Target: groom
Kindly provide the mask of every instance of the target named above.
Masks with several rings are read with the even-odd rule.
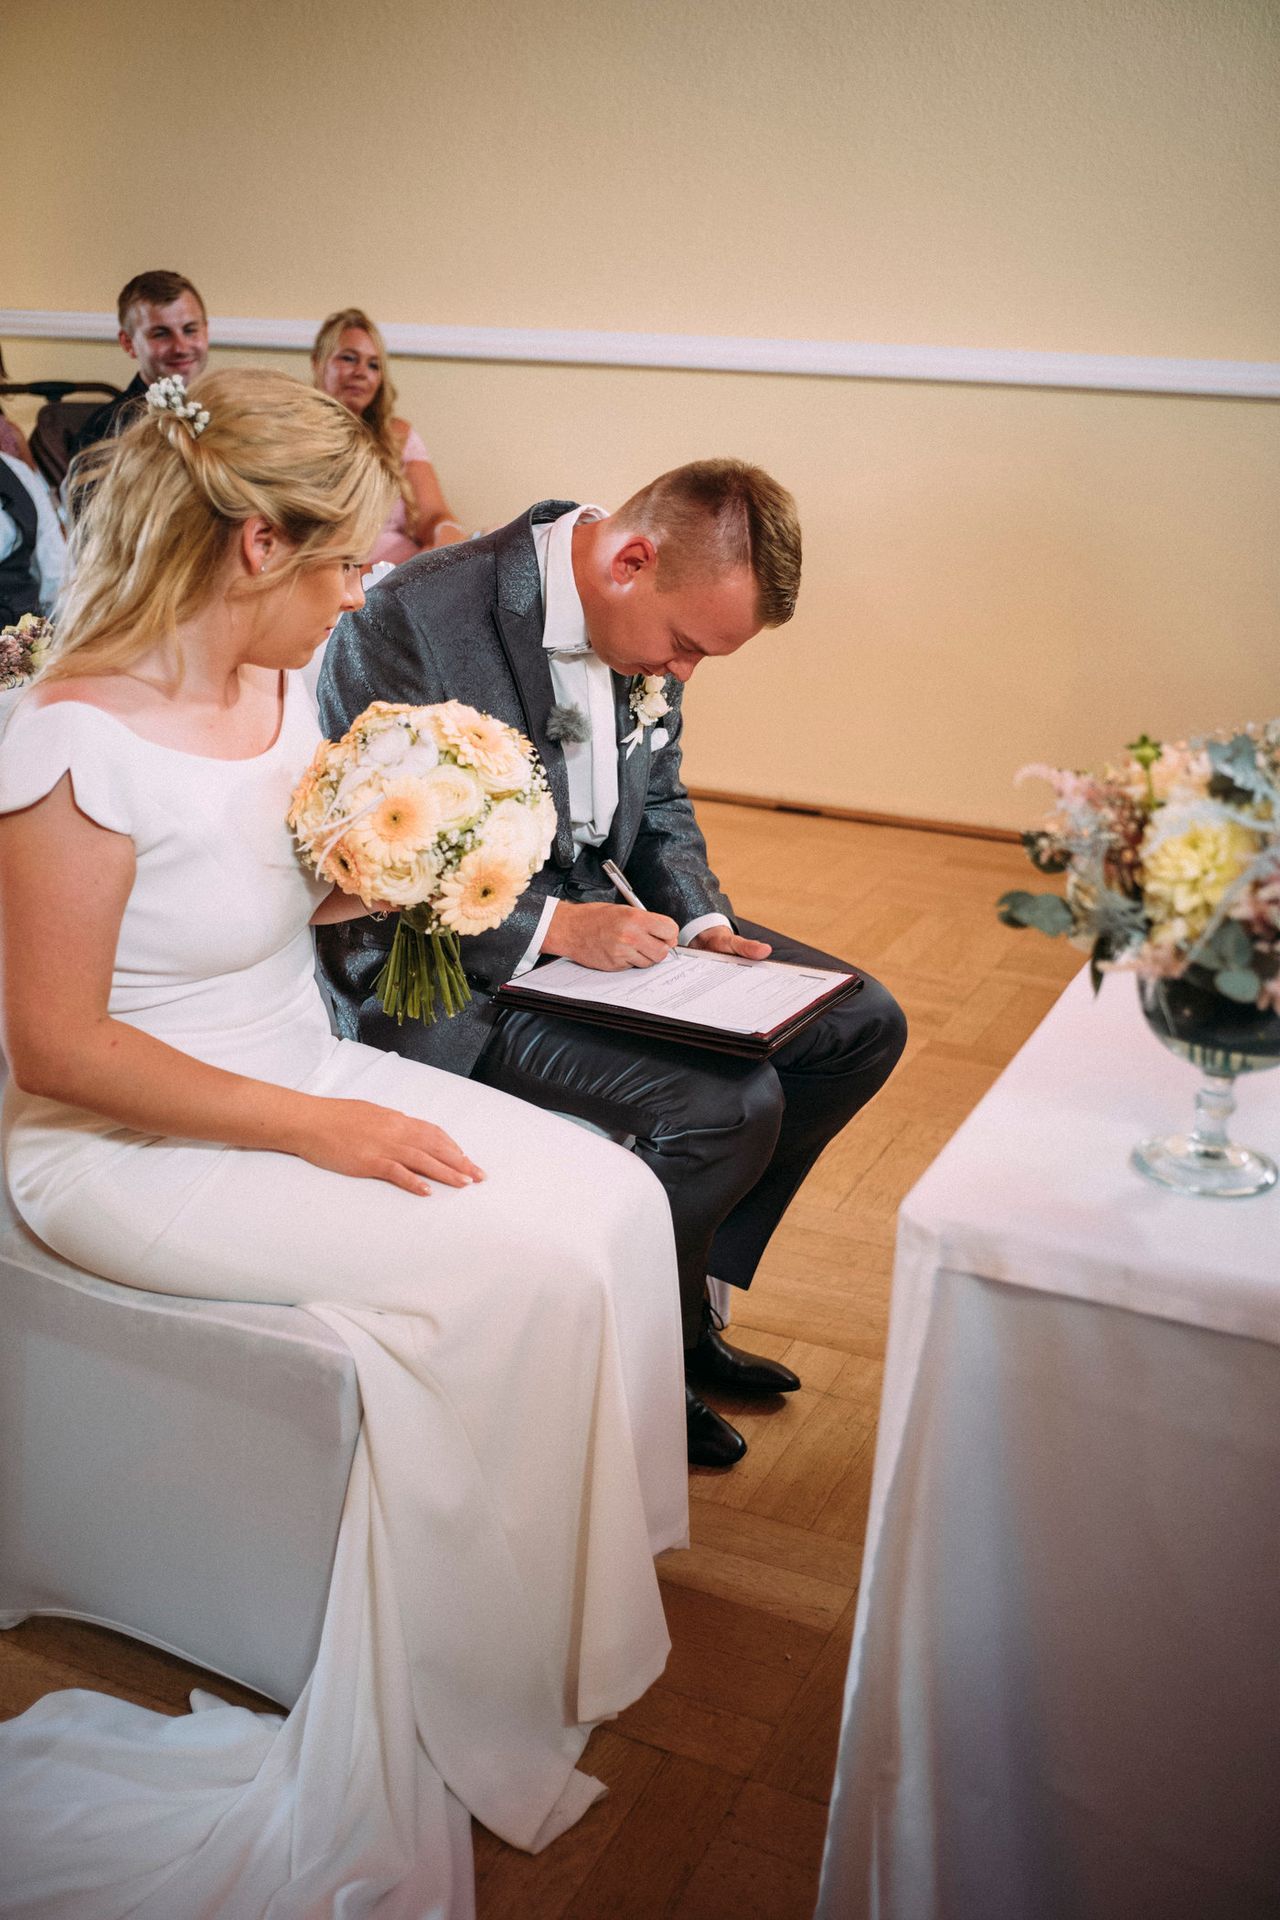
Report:
[[[320,948],[342,1031],[636,1138],[636,1150],[662,1181],[671,1205],[680,1272],[690,1462],[728,1467],[747,1450],[741,1435],[701,1400],[698,1387],[774,1395],[800,1385],[789,1368],[736,1350],[721,1338],[706,1295],[709,1274],[745,1289],[784,1210],[824,1146],[884,1083],[902,1051],[906,1024],[893,998],[874,981],[815,1020],[767,1062],[749,1061],[519,1010],[498,1015],[490,995],[505,980],[553,954],[602,970],[652,966],[678,942],[729,954],[839,967],[843,962],[736,918],[713,873],[680,773],[681,689],[704,659],[728,657],[757,633],[791,618],[800,582],[800,533],[793,498],[762,470],[737,461],[708,459],[661,476],[613,512],[546,500],[494,534],[419,557],[398,568],[333,632],[319,686],[322,723],[336,739],[372,699],[425,704],[455,697],[519,727],[542,754],[559,818],[554,850],[511,915],[498,930],[462,940],[462,957],[475,998],[458,1016],[431,1026],[394,1024],[372,994],[394,927],[368,918],[320,929]],[[621,905],[600,864],[609,857],[624,869],[643,906]]]

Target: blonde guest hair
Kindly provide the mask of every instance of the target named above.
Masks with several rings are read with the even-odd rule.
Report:
[[[320,385],[325,365],[339,347],[342,335],[346,330],[360,329],[370,337],[378,354],[381,378],[377,391],[359,417],[375,440],[396,477],[398,489],[405,503],[408,529],[417,537],[417,504],[403,472],[403,442],[393,430],[397,392],[391,381],[385,343],[378,327],[364,310],[352,307],[334,312],[324,320],[313,344],[311,359],[314,384]]]
[[[295,549],[267,580],[247,579],[242,590],[252,593],[332,556],[336,544],[356,556],[371,549],[394,496],[394,479],[370,435],[342,404],[288,376],[264,369],[203,374],[190,388],[190,400],[208,411],[208,423],[196,437],[187,421],[170,412],[145,411],[123,435],[90,448],[76,463],[70,486],[76,518],[68,583],[57,605],[53,650],[40,678],[49,679],[122,671],[165,639],[207,598],[243,522],[259,514]]]

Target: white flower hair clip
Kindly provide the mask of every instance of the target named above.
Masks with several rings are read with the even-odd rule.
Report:
[[[642,740],[646,731],[670,711],[670,703],[664,692],[666,676],[661,674],[634,676],[629,696],[630,709],[637,721],[632,731],[623,737],[621,744],[626,747],[628,758]]]
[[[151,384],[146,390],[146,404],[149,410],[155,413],[171,412],[184,421],[193,438],[198,438],[209,423],[210,413],[188,398],[184,379],[179,375],[165,377]]]

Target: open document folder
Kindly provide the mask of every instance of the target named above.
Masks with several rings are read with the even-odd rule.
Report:
[[[495,996],[498,1006],[534,1009],[630,1033],[642,1034],[751,1057],[766,1057],[783,1045],[822,1009],[862,988],[863,978],[855,972],[826,970],[769,960],[756,961],[689,948],[677,948],[652,967],[616,971],[596,971],[558,958],[501,987]]]

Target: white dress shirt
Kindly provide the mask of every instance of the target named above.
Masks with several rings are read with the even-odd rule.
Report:
[[[575,850],[604,844],[611,828],[618,801],[618,732],[611,671],[592,651],[572,566],[572,531],[579,521],[606,518],[607,509],[585,504],[533,529],[544,607],[543,647],[547,654],[556,704],[577,707],[586,719],[590,736],[584,741],[561,741],[568,779],[572,831]],[[552,896],[546,900],[537,929],[512,978],[527,972],[538,958],[559,898]],[[696,917],[679,930],[679,943],[687,946],[704,927],[732,924],[723,914],[712,913]]]
[[[66,544],[48,491],[42,479],[23,462],[1,452],[0,458],[21,483],[31,498],[37,516],[37,535],[32,557],[32,570],[41,611],[48,614],[61,585],[65,566]],[[0,560],[7,558],[18,545],[20,536],[13,518],[0,505]]]

